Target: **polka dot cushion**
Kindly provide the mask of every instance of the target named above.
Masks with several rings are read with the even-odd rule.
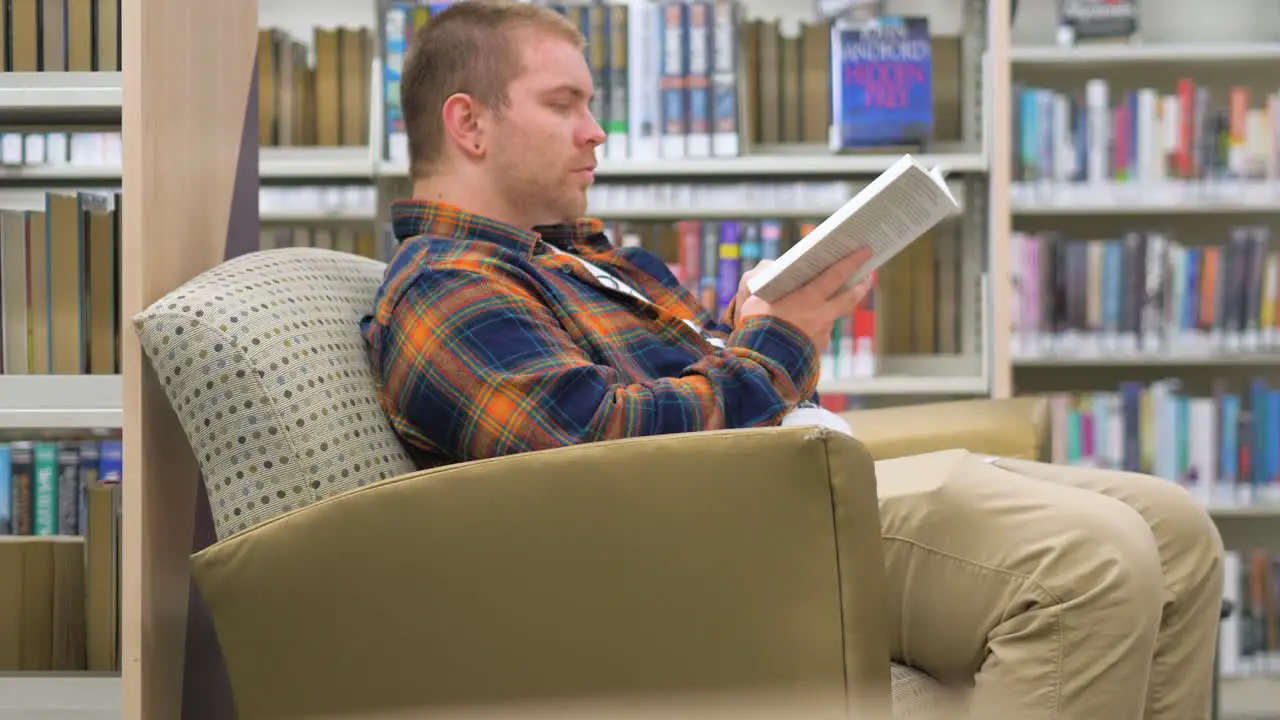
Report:
[[[218,538],[225,538],[270,518],[343,491],[415,470],[375,400],[375,389],[358,323],[371,306],[384,269],[384,264],[347,253],[311,248],[288,248],[246,254],[207,271],[160,300],[133,319],[146,355],[151,361],[197,457],[205,479]]]

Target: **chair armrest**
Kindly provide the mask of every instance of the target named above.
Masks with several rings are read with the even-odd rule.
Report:
[[[857,441],[840,434],[808,427],[685,434],[606,442],[451,466],[372,484],[273,519],[193,555],[193,574],[213,620],[242,718],[335,715],[431,705],[509,704],[568,698],[608,699],[807,689],[838,703],[859,702],[876,718],[889,707],[889,671],[882,554],[872,458]]]
[[[957,448],[979,453],[1029,459],[1042,459],[1047,451],[1048,413],[1047,401],[1037,396],[997,400],[988,399],[903,406],[847,412],[843,414],[855,434],[876,460]]]

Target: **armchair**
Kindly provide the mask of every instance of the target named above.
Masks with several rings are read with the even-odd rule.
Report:
[[[835,717],[918,716],[950,694],[920,672],[889,663],[874,459],[955,446],[1025,457],[1039,453],[1043,411],[1037,400],[985,401],[849,413],[858,439],[810,428],[774,428],[685,434],[600,443],[416,472],[377,405],[357,320],[370,306],[384,265],[346,253],[315,249],[280,249],[243,256],[208,270],[133,318],[140,340],[199,461],[220,542],[192,556],[192,573],[214,624],[242,720],[605,699],[801,692],[823,699]]]

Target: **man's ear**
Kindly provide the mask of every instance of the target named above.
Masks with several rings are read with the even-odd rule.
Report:
[[[463,155],[475,158],[483,157],[485,149],[485,138],[482,106],[472,97],[464,93],[455,93],[446,100],[442,109],[442,119],[445,138]]]

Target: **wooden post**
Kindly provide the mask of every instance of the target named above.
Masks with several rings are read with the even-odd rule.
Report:
[[[991,377],[990,390],[993,398],[1010,398],[1014,392],[1010,341],[1012,291],[1010,278],[1012,221],[1011,208],[1011,135],[1012,131],[1011,100],[1011,9],[1009,0],[988,0],[988,31],[987,60],[989,71],[985,81],[991,85],[985,121],[989,129],[985,151],[989,167],[989,227],[990,237],[988,278],[991,308],[988,314],[989,329],[988,336]]]
[[[189,563],[199,472],[187,441],[141,351],[131,319],[158,298],[226,258],[230,239],[256,226],[257,153],[255,59],[257,44],[258,1],[121,0],[123,67],[123,146],[122,333],[124,462],[121,569],[123,717],[127,720],[173,720],[181,717],[189,589]]]

